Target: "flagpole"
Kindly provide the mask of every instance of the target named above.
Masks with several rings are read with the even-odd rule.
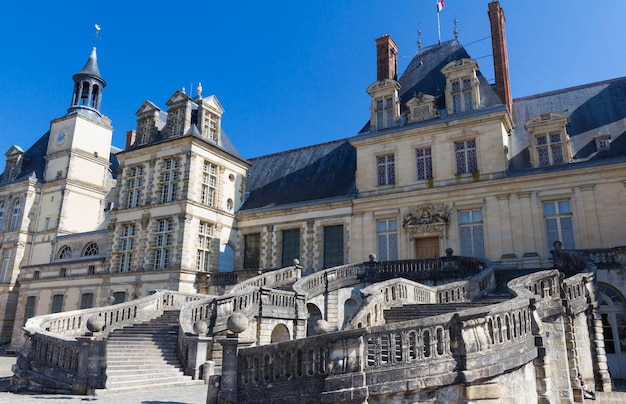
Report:
[[[438,9],[437,13],[438,29],[438,43],[440,46],[441,42],[440,27],[440,13]]]

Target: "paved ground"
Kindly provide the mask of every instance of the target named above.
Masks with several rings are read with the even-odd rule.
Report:
[[[0,403],[64,403],[94,402],[101,403],[124,404],[206,404],[207,386],[203,384],[199,385],[175,388],[165,388],[127,393],[98,392],[96,396],[84,396],[41,394],[14,394],[7,391],[11,374],[11,365],[15,363],[15,356],[0,356]],[[626,404],[626,380],[614,381],[613,393],[596,392],[597,399],[594,403]]]

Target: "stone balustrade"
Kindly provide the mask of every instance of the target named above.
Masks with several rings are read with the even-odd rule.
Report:
[[[295,265],[294,266],[286,267],[281,269],[265,272],[259,275],[243,281],[239,283],[229,291],[229,294],[237,293],[251,286],[256,287],[277,288],[283,286],[292,284],[301,278],[302,267]]]

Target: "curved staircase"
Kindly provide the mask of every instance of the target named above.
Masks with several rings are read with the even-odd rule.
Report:
[[[176,351],[179,322],[179,310],[164,311],[162,316],[147,322],[117,329],[111,333],[107,341],[107,390],[132,390],[202,384],[203,380],[194,380],[189,376],[184,376]]]

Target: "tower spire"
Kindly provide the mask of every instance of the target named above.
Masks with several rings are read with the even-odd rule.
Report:
[[[94,112],[99,116],[101,116],[100,110],[102,98],[102,91],[106,84],[99,71],[97,59],[96,47],[93,47],[90,55],[84,67],[77,73],[73,75],[74,85],[73,95],[71,105],[68,109],[68,113],[80,110],[86,110]]]

